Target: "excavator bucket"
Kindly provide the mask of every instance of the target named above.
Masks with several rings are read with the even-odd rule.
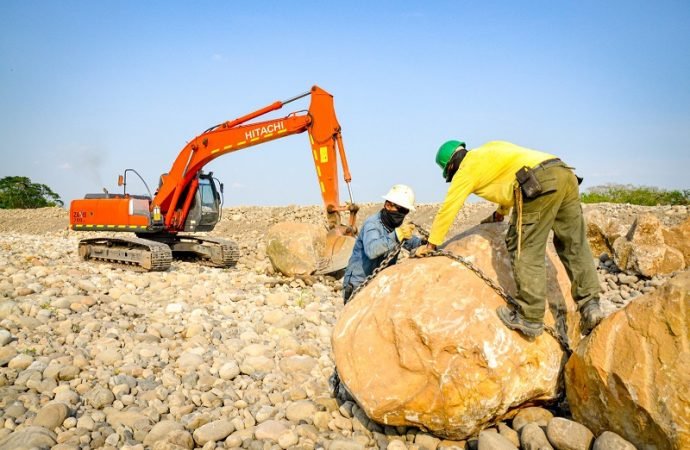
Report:
[[[318,261],[315,275],[333,274],[343,270],[347,267],[356,239],[353,236],[345,235],[338,229],[333,229],[326,235],[325,256]]]

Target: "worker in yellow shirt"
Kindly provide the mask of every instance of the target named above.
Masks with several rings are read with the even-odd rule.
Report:
[[[582,333],[586,335],[604,318],[599,303],[600,286],[593,259],[588,243],[579,195],[579,180],[570,168],[554,155],[525,148],[503,141],[494,141],[467,152],[464,142],[452,140],[443,144],[437,152],[436,163],[443,169],[443,177],[451,184],[444,201],[433,222],[427,246],[418,248],[414,256],[422,256],[443,243],[449,229],[468,196],[473,193],[498,205],[498,209],[481,223],[501,222],[512,208],[510,223],[505,241],[510,255],[517,292],[516,298],[517,308],[502,306],[496,312],[507,327],[519,331],[529,337],[536,337],[543,332],[546,289],[545,254],[549,231],[554,230],[554,242],[558,255],[565,267],[572,284],[572,296],[580,309]]]

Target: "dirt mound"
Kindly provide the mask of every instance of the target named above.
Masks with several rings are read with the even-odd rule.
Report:
[[[27,209],[0,209],[0,232],[16,232],[30,234],[42,234],[67,230],[69,226],[69,214],[68,210],[58,207],[48,207],[50,208]]]

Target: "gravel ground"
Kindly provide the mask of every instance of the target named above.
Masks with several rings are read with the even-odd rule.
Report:
[[[328,277],[289,279],[273,273],[265,254],[264,232],[276,221],[323,222],[321,207],[313,206],[227,208],[213,235],[231,238],[239,242],[242,254],[236,269],[223,270],[175,260],[168,272],[141,273],[124,268],[80,261],[76,252],[78,240],[91,234],[68,231],[68,212],[58,207],[33,210],[0,210],[0,444],[0,449],[27,447],[66,449],[124,448],[137,449],[290,448],[358,449],[363,448],[463,448],[464,443],[442,441],[412,428],[382,426],[369,422],[355,403],[338,404],[329,392],[328,377],[334,370],[329,337],[342,305],[339,280]],[[620,272],[606,254],[597,259],[607,307],[612,312],[642,293],[649,292],[665,281],[662,277],[647,279]],[[610,217],[629,222],[640,212],[653,212],[668,226],[687,218],[687,208],[652,208],[602,204],[585,207],[603,208]],[[450,232],[456,233],[473,225],[493,211],[490,203],[467,204]],[[420,205],[410,219],[428,230],[438,205]],[[363,205],[359,222],[381,207],[380,203]],[[466,445],[477,446],[476,439]]]

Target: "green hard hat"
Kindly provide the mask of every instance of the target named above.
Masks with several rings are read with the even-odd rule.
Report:
[[[446,178],[447,176],[447,165],[452,156],[459,147],[465,148],[465,142],[461,141],[453,140],[449,140],[440,146],[436,156],[436,163],[442,168],[443,172],[443,177]]]

